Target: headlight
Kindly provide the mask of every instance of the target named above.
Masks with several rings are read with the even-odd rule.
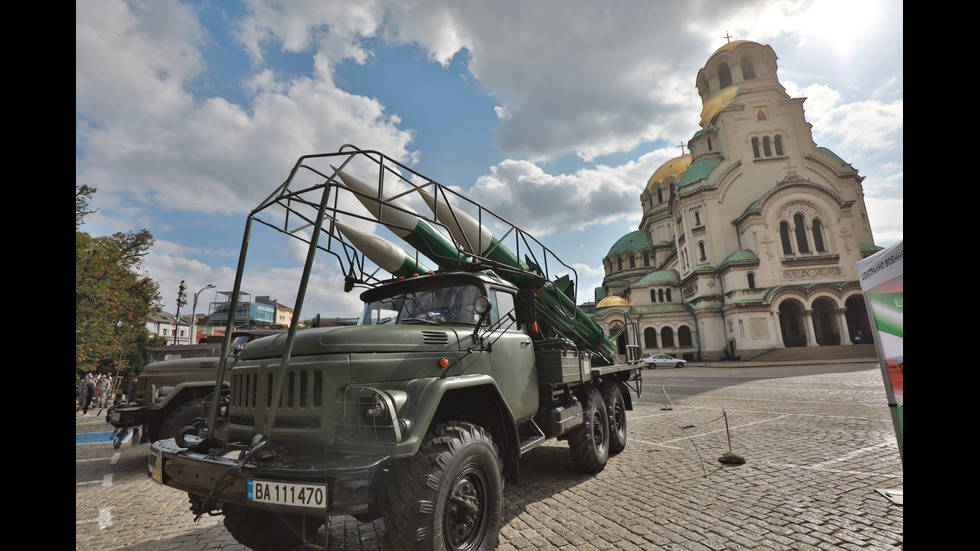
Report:
[[[361,397],[359,401],[359,409],[362,419],[368,424],[376,427],[390,425],[391,419],[389,409],[383,397],[379,393],[369,397]]]

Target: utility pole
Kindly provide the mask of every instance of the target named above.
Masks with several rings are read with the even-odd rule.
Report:
[[[187,304],[185,290],[186,292],[186,285],[184,279],[180,283],[177,301],[177,312],[174,319],[174,345],[178,344],[179,320],[180,319],[179,314],[181,307]]]

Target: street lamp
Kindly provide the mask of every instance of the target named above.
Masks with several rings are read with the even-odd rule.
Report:
[[[196,308],[199,294],[204,291],[208,289],[215,288],[215,285],[209,284],[204,287],[194,294],[193,306],[192,307],[191,330],[191,334],[192,344],[196,344],[196,341],[192,340],[196,338]]]

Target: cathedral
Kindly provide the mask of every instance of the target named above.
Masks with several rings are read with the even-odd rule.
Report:
[[[605,278],[595,293],[595,321],[618,340],[621,353],[638,348],[642,356],[662,352],[692,361],[733,358],[750,359],[775,348],[865,344],[872,335],[855,263],[881,249],[874,245],[859,172],[833,152],[814,143],[811,128],[804,115],[804,98],[791,98],[777,79],[777,57],[772,47],[749,41],[732,41],[713,53],[697,75],[696,86],[702,101],[699,131],[687,141],[687,152],[663,164],[652,174],[639,198],[643,214],[638,229],[619,238],[603,259]]]

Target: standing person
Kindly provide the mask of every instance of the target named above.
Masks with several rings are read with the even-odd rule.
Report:
[[[95,396],[97,389],[96,384],[93,380],[91,374],[86,374],[85,381],[83,388],[83,398],[84,402],[83,409],[83,416],[88,416],[87,412]]]
[[[854,340],[856,344],[862,344],[864,339],[863,338],[863,331],[859,330]]]
[[[99,401],[98,402],[99,408],[104,407],[108,399],[111,387],[110,379],[105,376],[106,375],[101,375],[97,384]]]

